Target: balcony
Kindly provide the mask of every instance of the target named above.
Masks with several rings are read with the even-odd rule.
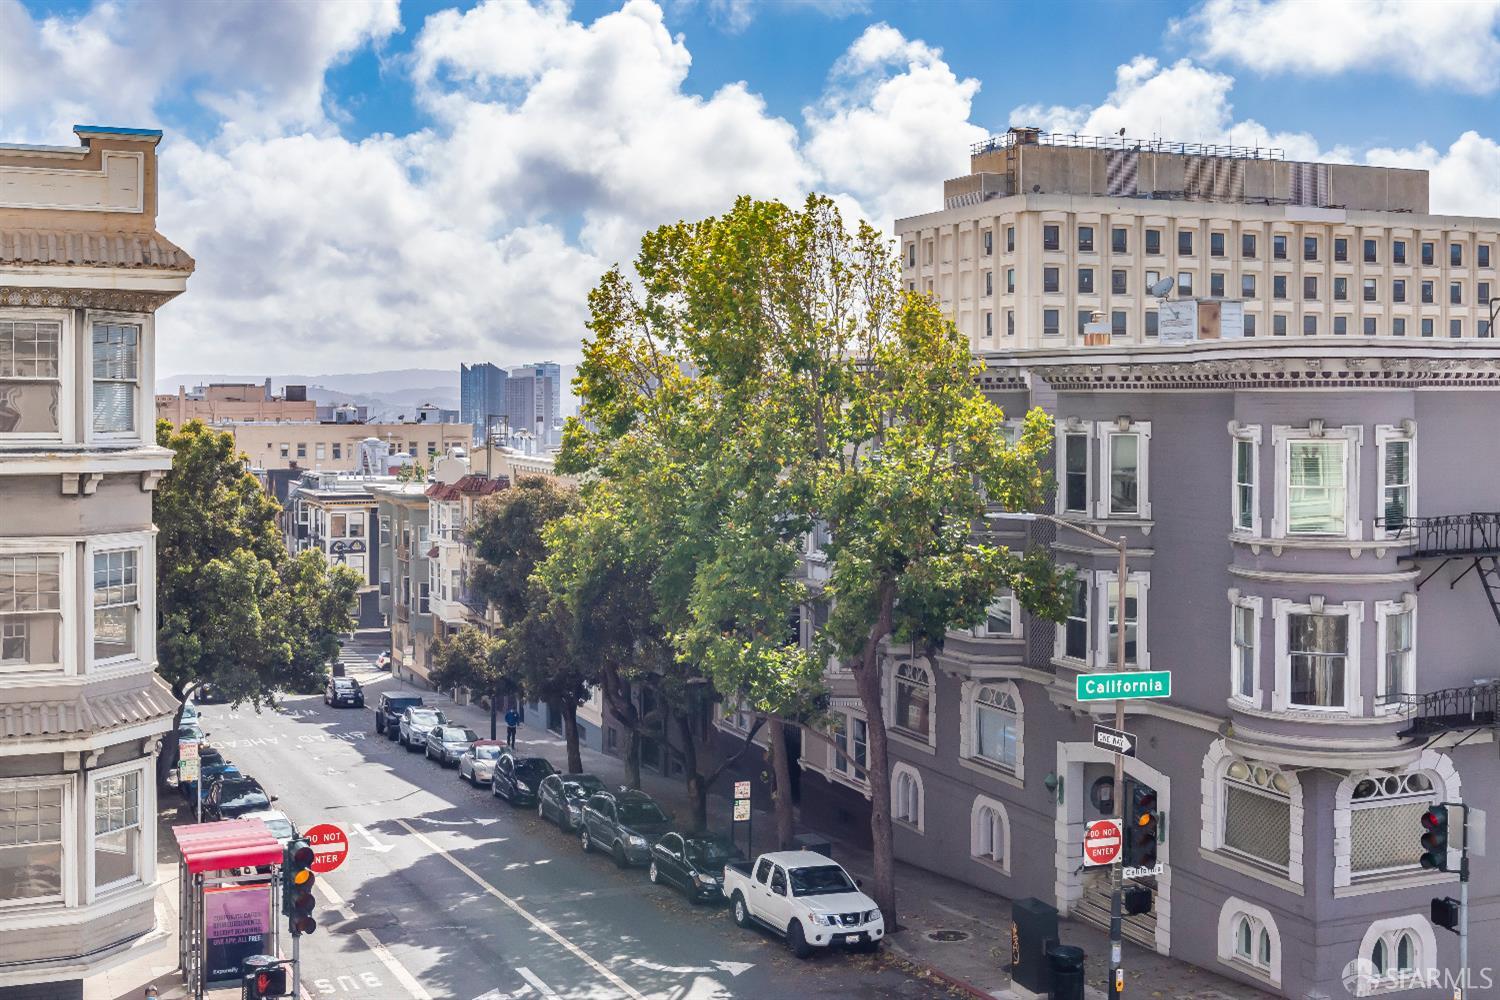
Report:
[[[1409,725],[1397,735],[1406,738],[1415,737],[1424,738],[1444,732],[1500,727],[1500,678],[1477,682],[1467,687],[1450,688],[1424,694],[1400,695],[1394,701],[1401,706],[1401,713],[1409,718]]]
[[[1500,512],[1482,512],[1465,514],[1406,518],[1398,522],[1400,529],[1414,537],[1414,550],[1406,558],[1411,560],[1440,559],[1440,563],[1417,582],[1417,591],[1448,563],[1457,560],[1472,560],[1472,564],[1449,583],[1450,590],[1471,572],[1476,573],[1496,620],[1500,624]]]

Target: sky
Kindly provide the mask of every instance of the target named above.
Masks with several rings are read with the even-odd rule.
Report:
[[[457,5],[429,0],[288,0],[213,4],[182,0],[0,0],[0,141],[71,145],[75,123],[161,128],[159,229],[198,260],[188,291],[158,313],[158,373],[347,372],[578,358],[590,291],[606,268],[633,260],[642,234],[659,225],[723,212],[739,194],[797,202],[814,190],[889,231],[894,219],[940,208],[942,180],[966,173],[969,144],[1016,123],[1069,132],[1282,147],[1287,156],[1429,168],[1434,212],[1500,216],[1500,0],[1222,0],[993,3],[970,0],[495,0]]]

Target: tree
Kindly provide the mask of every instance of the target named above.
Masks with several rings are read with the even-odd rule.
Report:
[[[1045,553],[1020,554],[989,544],[976,532],[988,505],[1022,510],[1040,503],[1049,484],[1039,462],[1051,446],[1050,421],[1040,410],[1027,415],[1015,443],[1008,442],[1002,412],[979,391],[968,346],[931,300],[903,291],[898,263],[884,237],[863,222],[851,233],[830,200],[811,196],[801,210],[742,198],[725,217],[664,227],[644,237],[634,284],[615,268],[590,295],[592,336],[579,375],[585,421],[569,425],[564,455],[606,478],[651,483],[652,510],[674,512],[696,543],[673,548],[665,562],[695,566],[686,601],[691,625],[675,634],[727,690],[760,697],[759,709],[777,718],[806,692],[808,661],[795,655],[773,627],[805,596],[786,583],[787,551],[815,523],[827,527],[829,621],[815,638],[813,664],[830,653],[853,671],[868,724],[875,898],[895,926],[889,763],[882,700],[881,650],[890,642],[919,644],[930,657],[948,630],[977,624],[997,590],[1008,586],[1035,614],[1061,619],[1063,584]],[[641,454],[652,453],[658,471],[642,470]]]
[[[319,553],[288,554],[276,524],[280,508],[246,469],[244,457],[235,453],[233,437],[192,421],[175,431],[167,421],[157,422],[157,443],[174,451],[173,465],[156,489],[158,671],[181,703],[206,683],[232,702],[268,703],[278,690],[310,690],[320,684],[327,664],[338,652],[338,635],[353,629],[353,606],[361,578],[346,567],[329,567]],[[163,776],[176,758],[175,725],[159,758]]]
[[[437,688],[452,690],[462,688],[483,694],[490,702],[490,739],[498,739],[498,707],[502,699],[519,691],[521,687],[519,674],[506,654],[506,643],[475,626],[466,625],[457,632],[436,641],[433,650],[433,666],[428,680]]]
[[[410,462],[402,465],[397,471],[396,478],[399,483],[421,483],[427,481],[428,471],[418,460],[414,459]]]

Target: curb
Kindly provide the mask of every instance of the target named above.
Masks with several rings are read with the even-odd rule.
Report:
[[[888,936],[886,940],[886,947],[897,954],[901,959],[921,972],[941,982],[946,986],[976,1000],[995,1000],[996,995],[986,991],[927,962],[915,957],[907,950],[895,942]]]

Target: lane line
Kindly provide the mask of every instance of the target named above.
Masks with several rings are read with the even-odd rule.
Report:
[[[523,967],[516,967],[515,971],[530,984],[537,989],[540,994],[544,997],[556,997],[559,995],[527,968]]]
[[[396,822],[417,838],[427,848],[447,861],[491,895],[586,964],[633,1000],[647,1000],[644,996],[629,985],[622,979],[552,927],[531,913],[511,898],[493,886],[472,869],[455,858],[415,827],[402,818],[395,818]]]
[[[391,974],[407,991],[407,995],[414,1000],[434,1000],[419,982],[369,929],[358,928],[356,934]],[[314,888],[347,921],[354,921],[357,917],[341,896],[330,884],[320,880],[314,883]]]

